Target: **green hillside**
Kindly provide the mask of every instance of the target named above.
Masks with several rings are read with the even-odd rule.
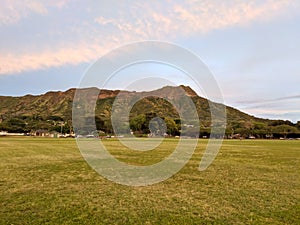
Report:
[[[28,95],[21,97],[12,97],[0,96],[0,131],[16,132],[27,133],[38,130],[55,131],[64,133],[68,133],[72,131],[72,110],[73,100],[76,89],[71,89],[65,92],[49,92],[45,94],[36,96]],[[133,96],[149,96],[137,101],[130,113],[130,128],[138,135],[144,135],[149,133],[149,121],[155,117],[160,117],[167,123],[167,133],[172,136],[179,135],[181,131],[179,115],[175,108],[167,101],[162,98],[157,97],[158,95],[176,99],[181,97],[178,93],[178,89],[184,89],[186,95],[190,97],[196,106],[199,117],[200,125],[200,136],[209,136],[211,124],[211,116],[208,100],[199,96],[190,88],[185,86],[175,87],[168,86],[157,90],[149,92],[122,92],[122,95],[129,99]],[[227,115],[227,123],[226,136],[247,138],[252,137],[263,138],[272,137],[277,138],[281,137],[288,138],[296,138],[300,137],[300,122],[294,124],[289,121],[261,119],[247,114],[231,107],[226,107]],[[111,116],[112,106],[116,97],[121,91],[102,90],[98,96],[95,113],[97,130],[104,134],[112,134],[113,132],[111,121]]]

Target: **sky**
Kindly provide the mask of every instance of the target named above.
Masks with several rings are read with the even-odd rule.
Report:
[[[64,90],[79,86],[81,80],[94,62],[114,49],[127,44],[139,41],[153,40],[173,43],[194,53],[204,62],[212,73],[223,95],[225,104],[236,108],[252,115],[265,118],[290,120],[295,122],[300,120],[300,1],[294,0],[180,0],[151,1],[115,0],[104,1],[100,0],[1,0],[0,15],[0,95],[11,96],[22,96],[28,94],[38,95],[49,91]],[[155,64],[134,65],[121,71],[106,87],[114,89],[124,89],[125,81],[137,79],[145,75],[158,74],[163,78],[171,81],[177,85],[182,84],[193,86],[180,71],[168,65]],[[142,82],[139,85],[140,90],[150,90],[166,83]]]

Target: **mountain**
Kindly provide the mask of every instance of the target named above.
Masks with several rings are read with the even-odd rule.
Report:
[[[141,134],[148,133],[149,129],[148,125],[150,120],[157,116],[161,117],[165,120],[168,127],[168,133],[172,135],[179,134],[181,129],[180,125],[180,119],[177,111],[169,102],[156,96],[163,96],[169,99],[176,99],[181,97],[181,91],[184,90],[186,95],[194,102],[199,116],[200,126],[200,132],[202,136],[209,136],[211,127],[211,117],[209,100],[199,96],[190,87],[182,85],[178,87],[167,86],[157,90],[146,92],[136,92],[113,90],[101,90],[94,88],[80,89],[86,91],[94,90],[99,92],[96,103],[95,118],[97,126],[97,130],[101,130],[104,133],[112,133],[112,125],[110,121],[112,106],[117,96],[123,96],[127,101],[134,96],[138,96],[142,99],[135,104],[130,113],[130,128],[136,132]],[[44,130],[62,132],[69,132],[72,128],[72,111],[73,101],[76,89],[70,89],[64,92],[49,92],[45,94],[36,96],[30,95],[19,97],[14,97],[0,96],[0,131],[3,130],[11,132],[28,132],[41,129]],[[262,119],[249,115],[231,107],[226,106],[227,116],[227,124],[226,135],[231,136],[241,136],[248,137],[252,136],[261,137],[300,137],[300,123],[294,124],[289,121]]]

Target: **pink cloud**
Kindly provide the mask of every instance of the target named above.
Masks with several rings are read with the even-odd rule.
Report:
[[[86,62],[90,62],[96,59],[106,52],[122,44],[130,42],[148,39],[155,39],[171,41],[180,37],[185,37],[207,33],[217,29],[224,29],[235,26],[246,26],[256,21],[267,21],[287,12],[294,2],[290,0],[268,0],[259,2],[255,1],[218,1],[205,0],[201,1],[183,1],[181,5],[170,2],[167,8],[164,4],[156,2],[146,2],[142,4],[138,3],[134,6],[130,7],[130,14],[122,14],[121,12],[113,18],[106,18],[103,16],[95,16],[94,20],[89,22],[89,36],[96,37],[93,41],[87,40],[85,35],[80,43],[73,42],[73,45],[68,44],[68,47],[59,47],[53,46],[53,49],[44,49],[42,45],[39,51],[35,51],[23,53],[0,52],[0,74],[9,74],[18,73],[52,67],[58,67],[67,64],[75,65]],[[61,8],[67,4],[68,0],[45,1],[29,0],[26,5],[18,1],[3,0],[0,12],[0,25],[15,23],[32,12],[44,15],[48,12],[47,8],[51,6]],[[109,25],[113,27],[106,34],[102,29],[101,38],[98,38],[97,27],[94,27],[96,21],[100,26]],[[65,42],[70,43],[70,41],[64,40],[58,40],[58,45],[63,46]],[[79,26],[75,28],[79,30],[83,28]]]
[[[0,15],[0,26],[2,25],[6,25],[18,23],[20,21],[24,18],[28,17],[29,15],[33,13],[41,15],[46,15],[48,12],[48,8],[51,7],[62,8],[70,1],[68,0],[49,0],[45,1],[35,0],[29,0],[25,1],[19,0],[1,0]]]
[[[0,74],[7,74],[20,73],[26,71],[31,71],[60,66],[67,65],[65,64],[75,65],[86,62],[90,62],[97,59],[97,58],[105,53],[105,52],[105,48],[101,48],[97,45],[91,46],[87,46],[83,44],[72,47],[61,48],[57,50],[48,50],[41,52],[30,53],[24,54],[12,54],[0,55]],[[106,51],[108,51],[109,47],[107,47]]]

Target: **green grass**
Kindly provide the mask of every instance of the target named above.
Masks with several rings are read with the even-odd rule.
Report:
[[[164,182],[150,186],[142,187],[131,187],[119,185],[107,180],[92,170],[82,157],[73,139],[24,138],[0,138],[0,224],[300,224],[300,141],[226,140],[215,161],[206,171],[200,173],[197,169],[207,141],[201,140],[191,160],[180,172]],[[157,162],[170,154],[177,142],[173,139],[166,140],[157,150],[139,153],[124,149],[118,140],[104,140],[105,144],[117,158],[130,164],[147,165]]]

